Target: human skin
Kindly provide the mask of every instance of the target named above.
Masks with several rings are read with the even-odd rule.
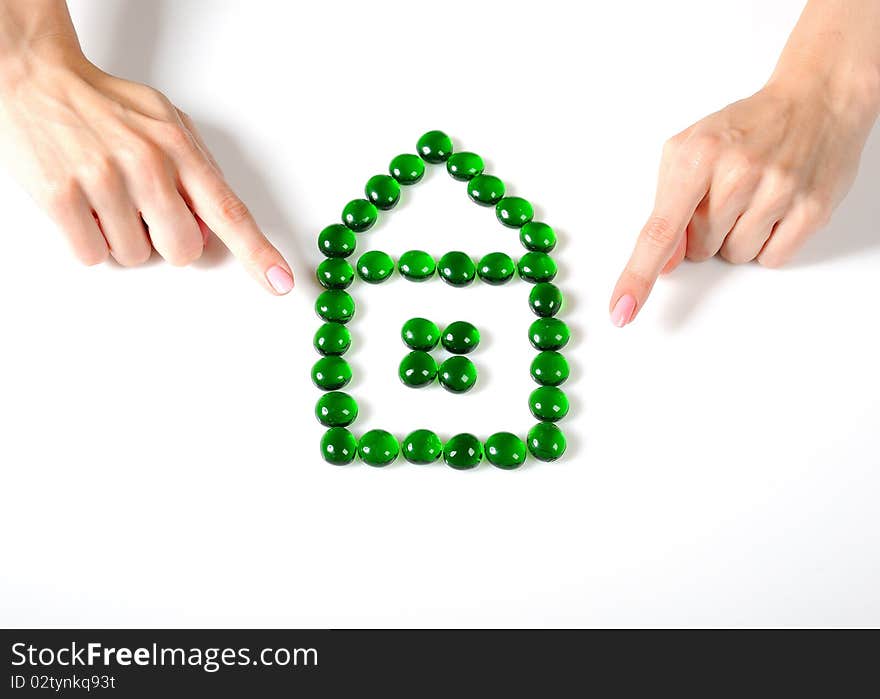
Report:
[[[78,259],[91,266],[112,257],[124,267],[145,263],[154,250],[173,265],[186,265],[200,257],[208,236],[214,232],[259,282],[271,293],[286,294],[293,288],[293,274],[280,252],[266,239],[243,202],[234,194],[189,117],[153,88],[109,75],[90,63],[83,54],[64,0],[0,0],[0,157],[34,199],[60,227]]]
[[[880,109],[880,0],[809,0],[768,83],[759,92],[701,120],[670,139],[663,150],[654,207],[612,295],[609,308],[613,324],[623,328],[639,314],[660,274],[673,271],[685,258],[698,262],[717,255],[732,263],[757,262],[772,269],[785,264],[811,235],[823,227],[850,187],[857,172],[860,155]]]

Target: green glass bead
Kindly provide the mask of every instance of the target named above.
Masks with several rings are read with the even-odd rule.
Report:
[[[505,191],[505,185],[498,177],[491,175],[481,174],[472,178],[469,182],[467,188],[468,194],[472,201],[483,206],[494,206],[503,198]]]
[[[404,458],[410,463],[424,465],[436,462],[442,454],[443,444],[435,433],[426,429],[418,429],[406,436],[401,445]]]
[[[526,455],[526,445],[520,438],[509,432],[499,432],[490,436],[485,442],[485,452],[487,460],[493,465],[501,469],[510,470],[517,468],[524,463]]]
[[[469,152],[461,152],[452,154],[447,161],[447,171],[453,178],[459,181],[468,181],[481,174],[484,169],[484,164],[483,160],[479,155]]]
[[[454,354],[466,354],[470,352],[478,346],[480,341],[480,334],[477,328],[472,324],[466,321],[456,321],[451,323],[445,328],[441,337],[441,343],[446,350]]]
[[[548,254],[539,252],[528,252],[520,258],[517,268],[520,276],[523,280],[531,283],[548,282],[553,280],[557,273],[557,266],[555,262]]]
[[[415,184],[421,180],[425,172],[425,165],[423,160],[416,155],[408,154],[400,154],[391,160],[389,167],[389,171],[396,181],[402,185],[411,185]]]
[[[529,397],[529,404],[530,410],[535,418],[544,421],[555,422],[565,417],[569,410],[569,402],[565,392],[554,386],[542,386],[532,391]]]
[[[413,318],[406,321],[402,327],[401,336],[405,344],[413,350],[429,351],[434,349],[438,344],[440,340],[440,331],[438,326],[430,320],[422,318]]]
[[[486,255],[480,260],[477,266],[477,272],[481,280],[491,285],[497,285],[504,284],[512,278],[516,270],[513,260],[509,255],[501,252],[494,252]]]
[[[342,427],[332,427],[325,432],[320,442],[321,454],[326,462],[336,465],[346,465],[352,463],[357,454],[357,441],[350,431]]]
[[[453,151],[453,145],[451,139],[444,132],[437,130],[433,130],[427,132],[420,137],[417,143],[417,151],[422,158],[426,161],[433,164],[444,162],[449,158]]]
[[[348,261],[343,258],[328,258],[320,263],[317,268],[316,273],[317,278],[320,284],[326,288],[333,289],[343,289],[348,287],[352,283],[354,276],[354,270]]]
[[[529,201],[520,197],[505,197],[496,203],[496,215],[498,219],[503,225],[513,228],[518,228],[531,221],[534,215],[533,207]]]
[[[447,390],[453,393],[463,393],[469,390],[475,385],[477,378],[477,369],[471,360],[464,356],[456,355],[449,358],[442,362],[439,368],[439,382]]]
[[[547,223],[531,221],[522,226],[520,233],[520,241],[525,248],[530,251],[549,253],[555,247],[557,240],[554,230]]]
[[[365,194],[368,200],[374,204],[378,209],[385,211],[392,209],[399,201],[401,192],[400,185],[394,178],[388,175],[381,174],[371,177],[367,182],[365,188]]]
[[[346,323],[353,317],[355,310],[354,300],[346,291],[333,289],[328,289],[321,293],[316,301],[315,308],[319,317],[328,322]]]
[[[347,227],[356,232],[362,232],[367,230],[373,226],[376,222],[378,217],[378,211],[376,206],[371,202],[365,199],[354,199],[346,204],[342,212],[342,221]]]
[[[553,284],[548,282],[540,282],[535,285],[530,292],[529,297],[529,306],[534,313],[541,317],[552,317],[559,311],[562,305],[563,296],[559,288]]]
[[[398,456],[400,449],[397,439],[390,433],[381,429],[374,429],[362,434],[358,444],[358,453],[362,461],[370,466],[383,467],[393,462]]]
[[[463,287],[473,282],[476,276],[476,266],[471,258],[463,252],[457,251],[453,251],[445,254],[441,257],[438,263],[438,268],[440,276],[445,282],[455,287]]]
[[[380,251],[368,251],[361,256],[357,263],[357,272],[359,277],[364,281],[373,284],[381,283],[386,280],[392,275],[395,266],[393,260],[387,253]]]
[[[401,255],[398,262],[398,268],[402,276],[409,280],[418,282],[427,280],[433,276],[436,270],[436,263],[433,257],[424,251],[418,250],[410,250]]]
[[[529,340],[534,348],[540,350],[559,350],[567,344],[570,338],[570,333],[568,328],[565,323],[555,318],[538,318],[529,326]]]
[[[318,360],[312,367],[311,376],[315,385],[322,390],[329,391],[341,389],[349,383],[352,377],[352,371],[350,366],[347,361],[338,356],[325,356]]]
[[[438,372],[438,367],[436,362],[432,356],[424,351],[414,350],[406,355],[400,363],[398,372],[401,380],[405,385],[413,388],[417,388],[429,385],[435,380]]]
[[[561,430],[555,424],[547,422],[541,422],[532,427],[528,433],[526,442],[529,451],[534,458],[547,462],[556,460],[563,455],[566,449],[566,440]]]
[[[318,240],[318,248],[325,256],[335,258],[344,258],[350,256],[354,251],[356,247],[356,237],[353,231],[342,224],[333,224],[326,227],[319,233]]]
[[[449,439],[443,449],[444,460],[447,465],[458,470],[464,470],[476,467],[483,458],[483,446],[479,439],[470,433],[461,433]]]
[[[536,355],[531,364],[530,369],[530,373],[533,380],[539,384],[549,386],[556,386],[561,384],[566,381],[569,376],[570,371],[568,363],[562,354],[555,351],[542,351]]]
[[[350,347],[351,343],[351,335],[349,330],[343,325],[339,323],[331,322],[322,324],[316,332],[313,340],[313,344],[316,350],[321,354],[327,356],[336,356],[344,354]]]
[[[345,427],[353,423],[358,414],[358,407],[356,402],[349,394],[339,391],[332,391],[321,396],[316,404],[315,413],[320,423],[329,427]]]

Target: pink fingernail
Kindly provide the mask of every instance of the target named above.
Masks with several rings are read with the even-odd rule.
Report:
[[[612,323],[620,329],[630,322],[636,307],[636,300],[632,295],[626,294],[617,301],[611,314]]]
[[[292,276],[282,267],[276,265],[269,268],[266,273],[266,278],[274,290],[280,294],[287,294],[293,289],[294,283]]]

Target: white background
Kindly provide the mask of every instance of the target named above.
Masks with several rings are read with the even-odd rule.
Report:
[[[173,269],[157,261],[139,270],[78,267],[53,228],[10,181],[0,183],[4,214],[0,282],[3,334],[0,373],[0,624],[24,626],[229,626],[859,625],[880,623],[880,334],[878,330],[880,133],[871,137],[856,185],[829,228],[783,272],[712,262],[684,267],[660,285],[636,324],[620,332],[607,321],[608,296],[651,203],[662,140],[698,118],[761,87],[803,5],[795,1],[326,3],[77,1],[72,8],[88,56],[111,72],[156,85],[196,118],[227,175],[299,275],[296,291],[282,300],[264,292],[215,244],[193,269]],[[560,234],[560,282],[569,304],[564,316],[574,331],[567,458],[506,473],[486,465],[468,473],[437,467],[332,467],[320,461],[312,384],[316,235],[368,179],[431,127],[448,131],[459,148],[475,151]],[[355,431],[382,425],[399,434],[426,425],[442,434],[529,428],[526,284],[453,290],[439,282],[419,286],[398,280],[358,292],[354,387],[364,415]],[[365,248],[519,252],[516,235],[467,199],[463,186],[435,168],[376,229],[360,237]],[[476,355],[482,384],[466,397],[402,388],[394,371],[404,351],[398,327],[410,315],[473,320],[485,333]]]

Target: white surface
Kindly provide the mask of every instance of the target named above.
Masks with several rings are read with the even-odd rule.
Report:
[[[880,138],[875,130],[854,189],[832,225],[791,268],[780,272],[715,263],[686,266],[659,286],[636,326],[618,332],[607,320],[608,295],[651,202],[660,144],[669,134],[761,86],[800,10],[799,1],[591,3],[575,16],[568,2],[412,3],[138,2],[80,2],[72,6],[86,52],[109,71],[154,84],[195,116],[229,176],[298,273],[299,286],[289,298],[271,298],[216,248],[196,268],[85,269],[72,262],[53,229],[10,182],[1,183],[5,217],[0,272],[4,338],[0,355],[0,624],[26,626],[431,626],[880,624],[880,382],[878,352]],[[561,284],[570,302],[565,317],[574,331],[568,459],[505,473],[488,466],[463,474],[444,467],[334,468],[319,460],[309,369],[313,361],[315,236],[375,172],[429,128],[443,128],[463,148],[479,152],[516,193],[529,197],[561,236]],[[399,433],[425,423],[443,433],[529,427],[525,286],[452,290],[438,282],[423,288],[399,280],[363,293],[353,355],[365,427],[383,425]],[[374,248],[517,252],[516,236],[468,201],[463,187],[438,170],[365,240]],[[485,329],[488,340],[475,356],[484,382],[472,397],[404,390],[393,373],[404,349],[396,334],[403,318],[427,312],[440,321],[466,316]]]

